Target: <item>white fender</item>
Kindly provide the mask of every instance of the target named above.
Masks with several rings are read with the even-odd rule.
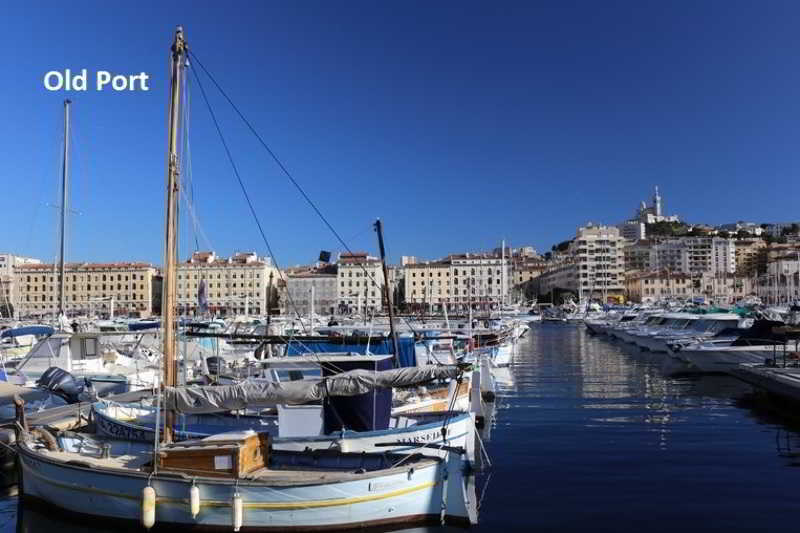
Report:
[[[156,501],[156,494],[154,489],[150,486],[146,486],[142,491],[142,515],[141,519],[143,527],[149,530],[155,523]]]
[[[199,488],[195,485],[190,486],[190,509],[193,520],[199,514],[200,508],[200,497]]]
[[[237,491],[233,497],[232,506],[233,531],[237,532],[241,529],[243,521],[243,502],[240,495]]]

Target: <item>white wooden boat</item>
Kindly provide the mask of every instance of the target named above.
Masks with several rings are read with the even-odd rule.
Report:
[[[454,451],[445,459],[420,455],[364,454],[346,454],[336,451],[281,452],[271,450],[266,465],[241,475],[227,472],[231,464],[224,441],[218,439],[172,445],[167,451],[182,446],[219,454],[213,457],[218,471],[152,470],[153,446],[143,443],[97,439],[77,434],[61,436],[53,444],[27,433],[19,444],[19,458],[23,479],[24,498],[37,500],[72,513],[133,524],[142,521],[148,524],[194,526],[231,530],[309,530],[338,529],[400,523],[407,524],[437,522],[468,524],[476,520],[474,494],[469,494],[461,457]]]

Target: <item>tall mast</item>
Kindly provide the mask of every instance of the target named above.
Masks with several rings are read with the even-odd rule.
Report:
[[[177,235],[179,181],[178,136],[180,121],[182,73],[186,59],[187,47],[184,37],[182,27],[177,26],[174,43],[171,48],[171,93],[169,118],[166,189],[165,250],[162,303],[163,350],[164,364],[164,386],[176,387],[176,362],[177,340],[175,327],[176,311]],[[172,441],[172,425],[173,413],[169,410],[166,414],[164,442],[168,443]]]
[[[502,312],[502,308],[505,304],[506,263],[505,258],[505,241],[503,238],[501,245],[501,286],[500,309],[501,314]]]
[[[267,333],[269,336],[270,332],[269,330],[271,319],[271,301],[272,295],[273,273],[270,269],[269,279],[269,283],[267,289],[267,301],[266,305],[267,325]]]
[[[65,244],[66,222],[68,191],[69,157],[69,135],[70,109],[71,101],[68,99],[64,101],[64,147],[62,163],[62,188],[61,211],[60,238],[59,271],[59,285],[58,314],[60,322],[60,317],[65,315],[65,308],[64,304],[65,294]]]
[[[395,331],[393,302],[391,291],[389,287],[389,282],[388,269],[385,256],[385,250],[381,219],[377,219],[374,225],[378,236],[379,248],[381,259],[384,278],[383,290],[388,310],[389,318],[390,333],[392,338],[395,358],[395,363],[399,362],[399,349],[396,330]]]

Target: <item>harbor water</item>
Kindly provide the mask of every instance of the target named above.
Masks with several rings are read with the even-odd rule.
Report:
[[[795,491],[800,481],[800,437],[797,426],[783,415],[763,408],[749,386],[726,376],[671,377],[660,356],[642,352],[606,338],[590,336],[583,326],[544,322],[533,326],[521,344],[511,367],[497,372],[498,391],[493,416],[486,429],[486,444],[492,459],[491,473],[479,476],[480,524],[472,531],[557,531],[561,532],[634,531],[663,532],[710,530],[731,532],[779,530],[790,526],[797,517],[798,501]],[[19,531],[34,532],[57,529],[62,533],[119,531],[66,520],[51,512],[19,508],[16,499],[8,499],[0,509],[3,532]],[[443,528],[417,528],[406,532],[444,532]]]

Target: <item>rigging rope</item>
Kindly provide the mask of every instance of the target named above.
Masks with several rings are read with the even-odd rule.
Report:
[[[283,281],[283,276],[276,258],[269,243],[246,188],[244,184],[215,114],[207,97],[207,95],[194,66],[194,62],[190,62],[190,66],[191,70],[194,75],[204,101],[214,124],[235,176],[243,193],[250,210],[273,263],[278,271],[279,278]],[[306,332],[306,328],[302,321],[287,286],[286,282],[286,291],[287,297],[299,320],[304,332]],[[266,305],[270,305],[269,301]]]
[[[283,173],[290,181],[343,247],[351,254],[353,254],[351,249],[327,219],[286,167],[243,114],[213,76],[203,64],[192,50],[189,50],[189,54],[193,60],[191,66],[200,87],[204,98],[208,102],[198,76],[194,67],[195,61],[231,106],[240,118],[270,156]],[[369,279],[373,282],[375,286],[378,286],[374,278],[368,270],[362,265],[359,265]],[[406,319],[406,322],[411,330],[416,331]],[[389,280],[384,280],[384,283],[388,286]]]

